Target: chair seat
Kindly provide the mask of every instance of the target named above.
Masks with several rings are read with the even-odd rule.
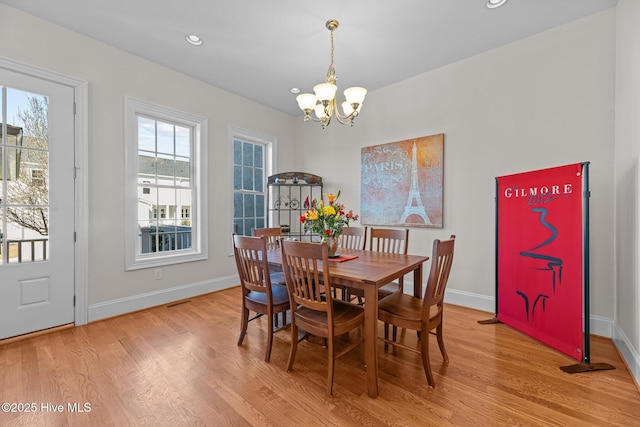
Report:
[[[338,300],[332,300],[333,304],[334,328],[334,334],[339,335],[354,328],[358,324],[362,323],[364,315],[364,310],[362,306]],[[315,329],[328,329],[327,313],[309,309],[301,306],[295,311],[296,319],[309,326],[315,330],[310,332],[316,334]],[[325,333],[318,336],[325,337]]]
[[[380,299],[387,296],[399,291],[400,290],[400,286],[398,282],[392,282],[383,286],[378,289],[378,294],[379,298],[377,299]]]
[[[289,298],[288,291],[286,287],[287,286],[272,284],[272,291],[273,305],[280,305],[284,304],[289,303]],[[252,291],[247,294],[245,298],[248,300],[258,304],[267,305],[267,294],[263,292],[258,292]]]
[[[387,296],[400,291],[400,286],[398,282],[392,282],[378,288],[378,298],[379,300]],[[360,305],[361,304],[361,300],[364,296],[364,291],[361,289],[350,288],[352,289],[348,289],[350,297],[357,297]]]
[[[270,275],[270,280],[272,285],[284,285],[286,288],[286,282],[285,277],[283,272],[271,272]]]
[[[419,330],[422,317],[423,304],[423,300],[419,298],[399,292],[395,292],[381,299],[378,303],[378,316],[380,320],[384,322],[392,317],[396,319],[402,319],[403,324],[409,324],[408,328]],[[438,316],[437,306],[431,306],[429,312],[430,320],[435,320]],[[398,323],[389,321],[388,323]]]

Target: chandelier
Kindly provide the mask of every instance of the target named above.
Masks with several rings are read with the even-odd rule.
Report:
[[[304,121],[307,122],[311,120],[320,122],[323,129],[329,125],[334,115],[340,124],[353,126],[353,121],[358,115],[367,92],[366,88],[358,87],[352,87],[348,88],[344,91],[345,101],[341,103],[343,114],[341,114],[337,107],[336,92],[337,92],[336,77],[334,66],[334,30],[338,28],[339,23],[336,19],[332,19],[326,22],[326,28],[330,30],[331,50],[331,61],[327,71],[325,83],[319,84],[313,87],[315,94],[308,93],[301,94],[296,97],[299,107],[305,112]],[[312,110],[316,117],[311,116]]]

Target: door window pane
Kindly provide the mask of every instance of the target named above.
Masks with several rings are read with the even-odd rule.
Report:
[[[48,97],[11,88],[0,87],[2,98],[0,104],[6,103],[7,109],[0,112],[0,177],[1,181],[0,194],[0,264],[23,262],[46,261],[49,256],[49,184]]]

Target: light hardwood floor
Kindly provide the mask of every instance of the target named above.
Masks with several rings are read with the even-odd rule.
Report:
[[[240,296],[239,287],[195,298],[182,304],[159,307],[0,346],[0,401],[37,409],[29,413],[0,412],[0,426],[173,426],[188,425],[221,426],[271,425],[278,426],[386,426],[482,426],[523,425],[586,426],[640,426],[640,392],[609,339],[592,337],[591,361],[613,364],[617,369],[569,375],[558,368],[576,362],[505,325],[479,325],[476,321],[491,318],[490,314],[447,304],[444,317],[445,341],[451,361],[444,366],[434,338],[431,357],[437,388],[428,388],[418,355],[407,351],[385,352],[382,343],[378,343],[380,396],[376,399],[367,397],[361,348],[337,360],[333,397],[326,397],[326,353],[317,340],[301,343],[293,371],[286,373],[290,331],[276,332],[270,364],[263,361],[266,339],[264,318],[251,322],[243,345],[238,347]],[[86,412],[70,412],[69,407],[81,408]],[[416,340],[411,331],[406,338]]]

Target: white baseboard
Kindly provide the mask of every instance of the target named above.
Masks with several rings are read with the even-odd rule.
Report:
[[[616,325],[613,329],[613,342],[620,352],[636,382],[636,384],[640,385],[640,355],[635,350],[627,337],[622,330],[621,331]]]
[[[445,295],[444,302],[457,305],[487,312],[491,315],[495,314],[496,308],[495,297],[488,296],[450,289],[445,290]]]
[[[590,318],[590,334],[596,335],[608,338],[613,338],[613,331],[614,323],[612,319],[596,316],[591,315]]]
[[[488,296],[450,289],[447,289],[445,295],[445,302],[466,307],[484,311],[494,314],[496,310],[495,303],[495,297]],[[603,336],[609,338],[613,338],[613,320],[597,316],[590,316],[590,333],[596,335]]]
[[[179,300],[193,297],[239,285],[239,280],[237,275],[232,275],[227,277],[166,289],[160,291],[137,295],[130,297],[118,299],[96,304],[90,305],[88,309],[88,321],[90,322],[120,315],[156,306]]]

